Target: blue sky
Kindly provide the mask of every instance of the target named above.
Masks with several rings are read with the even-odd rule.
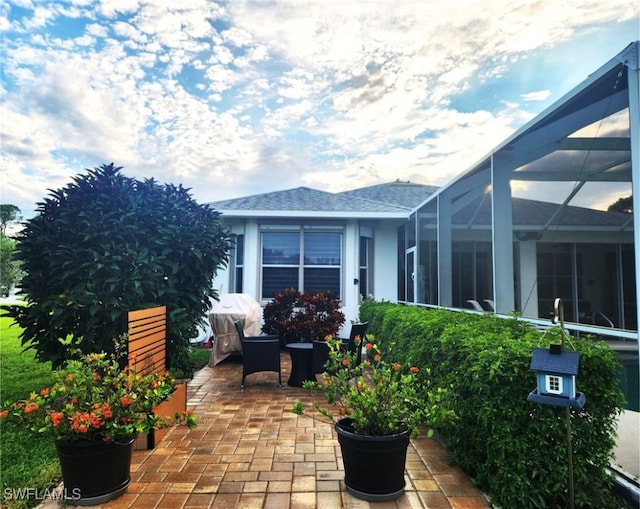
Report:
[[[185,185],[200,203],[301,186],[335,192],[398,179],[440,186],[470,166],[542,110],[552,104],[634,40],[640,39],[640,3],[632,0],[508,0],[353,0],[228,1],[194,0],[19,0],[0,4],[2,79],[0,84],[1,202],[18,205],[26,218],[32,216],[37,202],[85,169],[114,161],[129,176]]]

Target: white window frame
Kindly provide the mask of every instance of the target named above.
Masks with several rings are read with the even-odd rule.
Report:
[[[297,268],[298,274],[298,286],[297,290],[304,291],[304,274],[305,268],[338,268],[339,272],[338,278],[339,290],[338,298],[341,299],[344,291],[344,270],[345,230],[343,226],[303,225],[262,225],[260,228],[260,246],[259,270],[260,284],[259,288],[261,301],[266,301],[271,298],[264,295],[264,288],[263,271],[265,267]],[[300,245],[299,250],[299,262],[295,265],[264,265],[262,260],[264,246],[263,241],[263,235],[266,233],[298,233]],[[338,234],[340,238],[340,262],[338,266],[332,265],[328,266],[320,265],[304,265],[304,233],[334,234]]]
[[[546,374],[545,377],[545,388],[547,393],[552,394],[563,395],[563,377],[558,375]]]

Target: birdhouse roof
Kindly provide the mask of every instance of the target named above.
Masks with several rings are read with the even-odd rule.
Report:
[[[580,353],[573,351],[564,351],[558,354],[551,353],[548,349],[540,348],[536,348],[533,352],[530,368],[536,371],[570,375],[577,375],[578,371]]]

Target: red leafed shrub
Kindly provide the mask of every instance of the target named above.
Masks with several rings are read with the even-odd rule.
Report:
[[[345,317],[340,308],[340,301],[328,291],[315,293],[299,292],[293,288],[288,288],[281,292],[277,292],[273,300],[265,306],[263,315],[264,323],[261,330],[266,334],[278,335],[282,342],[286,343],[297,342],[307,342],[324,339],[328,336],[334,336],[345,321]]]

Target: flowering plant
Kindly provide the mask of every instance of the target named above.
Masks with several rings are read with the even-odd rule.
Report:
[[[126,442],[140,434],[147,434],[153,429],[159,429],[169,425],[166,421],[153,413],[153,409],[172,394],[175,388],[175,381],[168,375],[156,374],[143,376],[136,374],[134,369],[120,369],[116,360],[109,357],[104,353],[93,353],[68,362],[65,369],[55,373],[56,383],[50,387],[42,389],[39,393],[32,393],[26,400],[6,404],[0,414],[0,418],[7,419],[25,426],[32,431],[48,436],[56,441],[99,440],[103,441]],[[174,419],[185,423],[190,427],[195,427],[195,416],[190,412],[175,414]]]
[[[341,348],[341,341],[332,337],[327,338],[329,349],[329,360],[320,382],[308,381],[304,383],[304,388],[320,390],[325,394],[328,409],[316,403],[312,406],[322,415],[333,422],[349,417],[351,426],[356,434],[375,436],[391,435],[410,429],[413,436],[417,436],[419,426],[429,427],[428,436],[433,434],[432,426],[453,418],[453,413],[443,408],[442,404],[447,394],[442,388],[430,392],[428,376],[429,370],[422,371],[417,367],[407,367],[397,363],[389,363],[383,360],[374,335],[367,335],[362,363],[357,362],[358,355]],[[299,401],[294,405],[293,412],[300,415],[304,413],[304,405]],[[358,348],[362,348],[362,340],[358,337],[355,342]]]

